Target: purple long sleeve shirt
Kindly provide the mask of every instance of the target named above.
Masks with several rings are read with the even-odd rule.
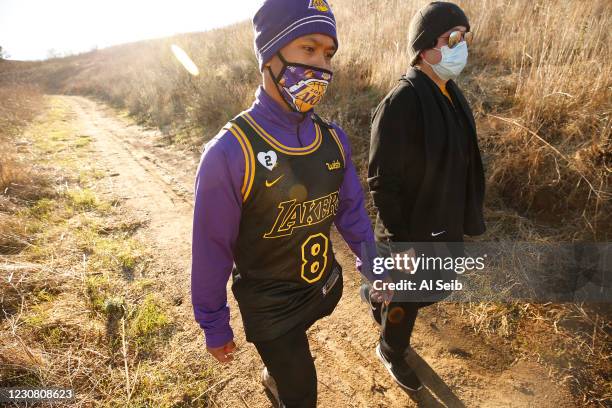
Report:
[[[233,267],[233,252],[238,236],[242,205],[241,187],[244,179],[245,163],[243,152],[236,138],[228,130],[222,130],[206,144],[198,167],[195,185],[195,199],[193,229],[191,285],[195,319],[204,331],[207,347],[220,347],[234,338],[229,322],[229,311],[226,286]],[[346,159],[346,171],[339,193],[339,206],[334,222],[338,230],[359,260],[362,242],[374,242],[374,237],[370,221],[364,206],[364,194],[357,174],[351,159],[351,150],[347,136],[338,126],[334,125],[345,151]],[[255,101],[248,111],[261,126],[283,144],[292,147],[306,146],[312,143],[315,137],[315,130],[312,120],[305,120],[301,113],[287,112],[259,86]]]

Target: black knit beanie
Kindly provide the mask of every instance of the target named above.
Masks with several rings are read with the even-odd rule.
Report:
[[[409,42],[408,49],[410,65],[414,66],[418,59],[419,52],[434,47],[439,36],[456,26],[465,26],[469,32],[470,28],[468,18],[460,7],[453,3],[447,2],[436,1],[428,4],[422,8],[415,14],[410,23],[408,42]]]

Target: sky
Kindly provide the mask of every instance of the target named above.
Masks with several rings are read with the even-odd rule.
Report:
[[[204,31],[251,18],[260,2],[253,0],[43,0],[0,0],[0,45],[12,60],[36,60],[48,58],[52,49],[56,54],[76,53],[123,43],[146,39],[164,37],[180,33]]]

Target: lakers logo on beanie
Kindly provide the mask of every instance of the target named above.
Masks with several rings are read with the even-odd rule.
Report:
[[[317,11],[326,12],[330,10],[330,9],[328,5],[325,0],[310,0],[310,3],[309,8],[319,10]]]

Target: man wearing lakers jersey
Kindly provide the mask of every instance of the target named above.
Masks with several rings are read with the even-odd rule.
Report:
[[[317,320],[333,311],[342,294],[342,277],[339,265],[335,260],[330,237],[331,223],[335,225],[354,253],[359,257],[361,242],[374,242],[371,224],[364,207],[363,191],[351,159],[350,148],[347,137],[341,129],[320,119],[313,111],[332,79],[331,62],[338,45],[334,15],[324,0],[266,0],[253,18],[256,52],[263,80],[252,106],[229,122],[206,146],[197,173],[193,233],[192,296],[195,317],[204,331],[208,351],[221,362],[228,362],[235,347],[226,296],[226,283],[232,274],[232,291],[240,308],[247,341],[253,342],[264,363],[263,383],[282,407],[315,407],[317,397],[316,372],[305,331]]]

